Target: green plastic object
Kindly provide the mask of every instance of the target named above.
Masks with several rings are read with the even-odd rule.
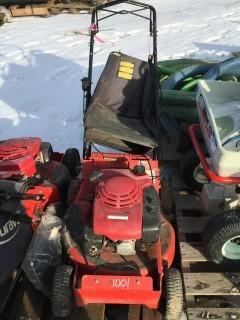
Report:
[[[166,112],[179,120],[193,123],[197,123],[199,122],[198,117],[198,115],[196,107],[196,94],[193,92],[184,91],[170,90],[161,90],[160,97],[160,108]]]
[[[197,79],[193,79],[189,81],[184,85],[182,86],[181,90],[186,91],[190,91],[195,90],[196,87],[199,80],[200,80],[199,78]]]
[[[176,90],[161,90],[160,95],[160,108],[178,120],[193,123],[199,123],[198,115],[196,107],[196,89],[198,81],[202,78],[202,74],[192,77],[186,78]],[[158,65],[160,85],[172,75],[177,72],[182,70],[182,69],[197,65],[210,63],[217,62],[215,61],[202,60],[198,59],[185,58],[183,59],[179,59],[167,60],[159,61]],[[239,81],[237,70],[235,70],[235,74],[223,74],[218,80],[231,81]]]
[[[158,62],[158,67],[160,71],[164,74],[164,70],[166,70],[167,73],[172,72],[169,74],[172,74],[185,68],[195,65],[215,62],[213,61],[201,60],[197,59],[186,58],[182,59],[164,60]]]

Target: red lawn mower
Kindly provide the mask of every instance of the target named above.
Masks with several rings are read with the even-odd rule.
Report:
[[[1,319],[11,319],[10,314],[6,315],[4,311],[10,296],[14,290],[15,286],[22,279],[22,270],[20,266],[31,240],[32,236],[43,216],[48,215],[52,215],[62,216],[64,212],[67,200],[66,196],[70,180],[70,176],[68,168],[70,158],[75,149],[69,149],[64,156],[53,152],[50,143],[42,142],[40,138],[20,138],[0,141],[0,311]]]
[[[152,6],[135,1],[124,1],[116,0],[96,7],[92,13],[89,67],[88,77],[82,80],[85,100],[84,107],[84,147],[78,186],[74,200],[68,207],[62,223],[61,235],[65,253],[63,259],[66,263],[59,265],[56,269],[52,284],[51,305],[54,316],[62,318],[70,317],[73,304],[83,308],[90,304],[112,304],[141,305],[153,309],[163,308],[165,319],[179,320],[183,312],[183,296],[181,275],[177,269],[171,267],[175,253],[175,234],[172,226],[161,211],[159,192],[161,188],[159,168],[157,157],[159,134],[157,56],[156,12]],[[149,20],[150,34],[153,41],[153,51],[146,62],[119,52],[111,53],[93,94],[91,93],[94,39],[99,29],[100,21],[107,18],[119,15],[129,14]],[[103,153],[90,151],[95,143],[120,150],[120,153]],[[126,9],[122,8],[121,4],[126,4]]]

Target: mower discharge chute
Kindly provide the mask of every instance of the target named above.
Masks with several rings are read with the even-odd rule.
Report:
[[[57,267],[53,281],[51,300],[52,311],[56,317],[67,317],[71,315],[72,302],[79,307],[84,307],[89,304],[109,304],[144,305],[152,309],[163,308],[166,319],[180,320],[183,310],[183,297],[181,276],[178,270],[171,267],[175,253],[175,234],[173,228],[162,212],[159,199],[160,183],[159,163],[157,159],[158,144],[160,140],[158,118],[158,98],[156,11],[152,6],[135,1],[116,1],[95,7],[92,14],[89,67],[88,77],[83,79],[83,87],[85,99],[84,110],[84,140],[83,159],[81,165],[80,184],[74,200],[69,206],[63,220],[62,237],[64,247],[67,254],[64,258],[65,263]],[[99,31],[100,20],[119,14],[128,14],[149,20],[150,34],[153,40],[153,51],[146,62],[119,52],[111,53],[93,94],[91,90],[94,43],[95,34]],[[117,149],[126,153],[92,153],[91,149],[94,143]],[[118,8],[118,4],[126,4],[126,9]],[[100,18],[100,12],[106,13]]]

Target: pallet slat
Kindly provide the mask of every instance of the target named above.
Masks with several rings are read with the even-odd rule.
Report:
[[[72,13],[78,13],[79,11],[83,11],[92,12],[93,8],[93,6],[90,6],[86,4],[78,3],[55,3],[48,7],[50,11],[55,13],[63,11],[68,11]]]
[[[209,217],[179,217],[177,218],[178,224],[178,231],[181,233],[202,233],[204,227],[209,219]]]
[[[180,247],[182,259],[182,262],[205,262],[209,260],[207,259],[204,247],[199,245],[193,244],[195,243],[180,242]]]
[[[10,12],[13,17],[28,16],[48,16],[49,14],[48,7],[46,6],[27,6],[23,7],[11,6],[10,8]]]
[[[187,296],[208,295],[214,295],[218,296],[222,295],[226,296],[233,295],[240,296],[240,286],[239,288],[240,280],[240,273],[229,274],[219,273],[209,273],[183,273],[186,294]]]
[[[71,320],[75,320],[79,319],[84,320],[96,320],[94,319],[104,320],[105,316],[104,317],[105,311],[105,305],[103,304],[90,304],[82,308],[75,308],[75,313],[71,318]]]
[[[199,196],[197,195],[181,194],[177,193],[175,196],[175,204],[177,209],[180,210],[201,210],[202,208],[202,207]]]
[[[207,319],[218,319],[223,320],[236,319],[240,319],[240,308],[188,308],[188,320]]]

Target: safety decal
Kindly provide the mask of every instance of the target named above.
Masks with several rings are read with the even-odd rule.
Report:
[[[133,63],[126,61],[121,61],[120,64],[118,72],[118,77],[126,80],[130,80],[133,79],[134,67],[135,67],[134,63]]]

